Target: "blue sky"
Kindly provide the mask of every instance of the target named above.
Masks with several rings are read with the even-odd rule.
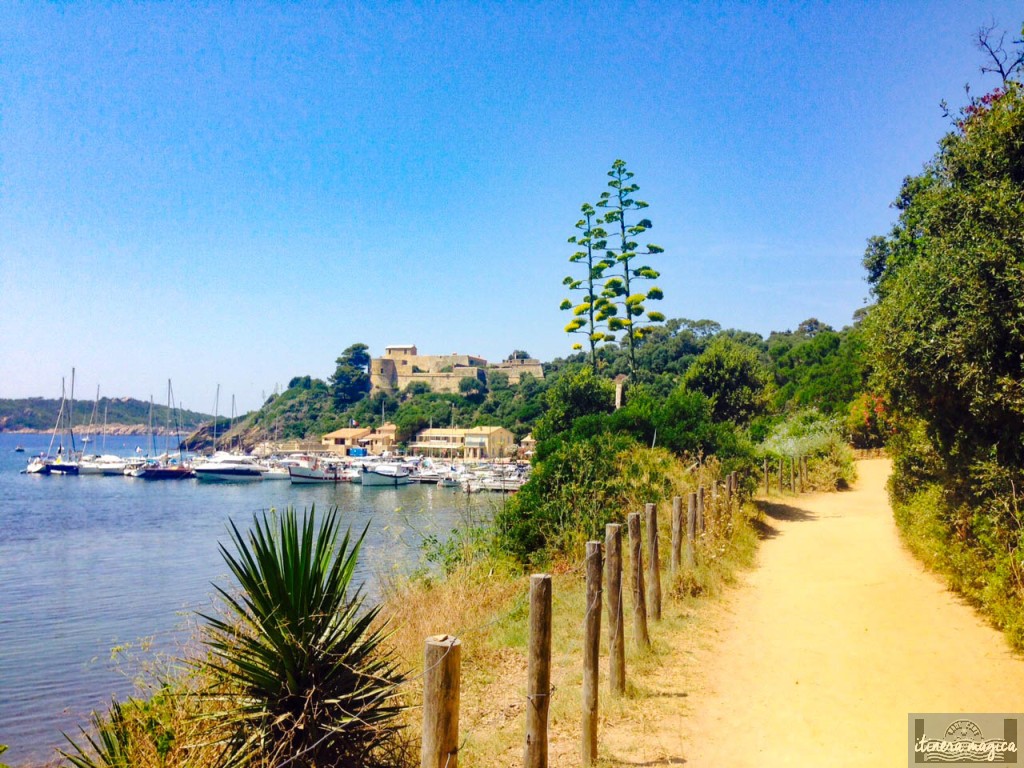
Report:
[[[841,328],[867,296],[860,263],[865,240],[890,228],[900,179],[919,171],[948,127],[938,103],[963,104],[965,82],[979,92],[995,86],[971,40],[978,27],[992,21],[1016,33],[1024,17],[1019,2],[594,3],[94,4],[3,3],[0,16],[0,397],[54,396],[74,365],[80,393],[162,399],[168,377],[185,406],[211,412],[218,382],[223,410],[233,393],[243,411],[296,375],[328,376],[345,346],[363,341],[378,355],[386,344],[415,343],[424,354],[467,353],[498,360],[519,348],[545,360],[570,353],[560,303],[579,206],[600,196],[613,159],[626,159],[654,224],[648,238],[667,250],[655,261],[667,317],[705,318],[759,333],[792,328],[811,315]]]

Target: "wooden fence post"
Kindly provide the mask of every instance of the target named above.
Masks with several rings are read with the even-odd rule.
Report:
[[[763,462],[764,478],[764,492],[767,497],[770,493],[769,472],[769,462],[766,457]]]
[[[685,564],[687,568],[692,570],[695,565],[695,547],[696,525],[697,493],[693,492],[688,494],[688,502],[686,526]]]
[[[622,591],[622,537],[620,524],[607,524],[605,541],[609,655],[609,684],[612,697],[622,697],[625,693],[624,625]]]
[[[421,756],[421,768],[457,768],[458,756],[461,644],[457,638],[449,635],[428,636],[425,643],[423,725]]]
[[[804,487],[807,488],[809,485],[809,478],[807,458],[806,456],[801,456],[801,469]]]
[[[648,564],[647,593],[647,606],[650,618],[656,621],[660,621],[662,616],[662,596],[660,572],[660,558],[659,535],[656,503],[645,503],[645,512],[647,531]]]
[[[705,495],[703,486],[699,486],[697,493],[697,515],[696,526],[698,535],[703,534],[706,528],[705,515]]]
[[[630,513],[627,519],[629,538],[631,550],[631,587],[633,594],[633,617],[634,639],[638,647],[647,649],[650,645],[647,623],[643,566],[640,513]]]
[[[582,745],[582,760],[584,766],[592,765],[597,759],[599,665],[600,630],[602,603],[602,564],[601,543],[592,540],[586,544],[586,601],[583,684]]]
[[[795,471],[796,461],[795,457],[791,457],[790,462],[790,478],[791,492],[795,494],[797,492],[796,481],[796,475]]]
[[[783,460],[780,456],[778,466],[778,488],[780,495],[784,492],[784,488],[783,484],[784,480],[783,473]]]
[[[681,553],[683,526],[682,501],[681,496],[674,496],[672,500],[672,508],[671,531],[672,538],[671,545],[671,574],[674,579],[679,573],[681,561]]]
[[[524,754],[524,768],[548,768],[548,713],[550,701],[550,679],[552,587],[551,576],[547,574],[533,574],[530,583],[530,597],[526,724],[526,740]]]

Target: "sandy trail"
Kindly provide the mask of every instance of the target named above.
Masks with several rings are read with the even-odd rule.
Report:
[[[769,766],[906,766],[908,712],[1024,712],[1024,661],[1010,652],[1004,638],[921,567],[899,542],[884,487],[891,466],[885,459],[858,462],[859,482],[852,492],[802,496],[774,506],[767,519],[772,530],[760,550],[757,567],[744,575],[707,627],[683,649],[675,649],[653,685],[652,710],[640,727],[610,728],[609,758],[621,765]]]

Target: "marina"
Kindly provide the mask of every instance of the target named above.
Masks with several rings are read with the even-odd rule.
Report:
[[[23,473],[28,458],[47,451],[50,435],[0,434],[0,493],[6,501],[0,510],[0,584],[4,585],[4,621],[0,623],[0,742],[11,745],[3,759],[10,764],[48,759],[63,742],[61,731],[74,734],[93,709],[104,708],[113,694],[123,698],[131,693],[140,662],[158,653],[176,653],[188,637],[195,610],[209,608],[214,583],[230,583],[218,550],[231,520],[244,529],[259,510],[291,506],[300,510],[338,506],[355,532],[370,524],[360,563],[361,575],[372,595],[380,575],[422,566],[420,543],[429,534],[443,539],[460,522],[488,517],[506,496],[467,494],[440,481],[447,466],[438,461],[433,481],[367,488],[352,482],[310,483],[266,482],[207,482],[192,477],[169,483],[83,472],[75,476],[34,476]],[[122,436],[109,440],[103,452],[110,456],[137,456],[142,438]]]

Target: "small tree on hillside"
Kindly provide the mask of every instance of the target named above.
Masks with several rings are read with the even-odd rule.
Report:
[[[634,174],[628,170],[624,161],[618,158],[608,173],[611,192],[603,192],[597,206],[608,210],[599,222],[617,230],[617,246],[606,247],[606,261],[610,260],[619,266],[619,272],[605,281],[602,297],[623,308],[625,316],[608,316],[608,328],[614,332],[622,329],[628,351],[631,376],[637,374],[636,347],[651,324],[665,322],[663,313],[646,310],[645,301],[663,299],[663,291],[655,285],[641,293],[641,281],[657,279],[661,274],[646,264],[635,265],[639,257],[664,253],[664,248],[648,243],[645,250],[638,250],[640,246],[634,239],[652,227],[650,219],[644,218],[633,224],[629,223],[630,214],[648,207],[647,203],[631,196],[640,189],[638,185],[630,182]]]
[[[371,383],[366,369],[371,359],[368,353],[368,348],[365,344],[357,343],[348,347],[336,361],[336,368],[334,373],[330,378],[331,390],[335,408],[340,411],[361,400],[371,390]]]
[[[584,216],[575,225],[581,234],[570,237],[568,242],[581,248],[568,258],[571,263],[585,265],[585,276],[581,279],[574,279],[571,275],[564,278],[563,283],[571,291],[582,291],[584,294],[579,304],[574,305],[569,298],[563,300],[559,308],[564,311],[572,309],[574,317],[564,328],[567,333],[583,334],[587,337],[591,365],[594,372],[598,370],[597,345],[602,342],[614,342],[614,334],[605,332],[606,322],[618,311],[616,305],[603,291],[602,281],[605,270],[613,266],[616,262],[608,257],[597,259],[595,254],[607,248],[606,231],[595,225],[598,216],[593,206],[586,202],[580,209]],[[572,349],[581,350],[583,344],[575,343]]]

